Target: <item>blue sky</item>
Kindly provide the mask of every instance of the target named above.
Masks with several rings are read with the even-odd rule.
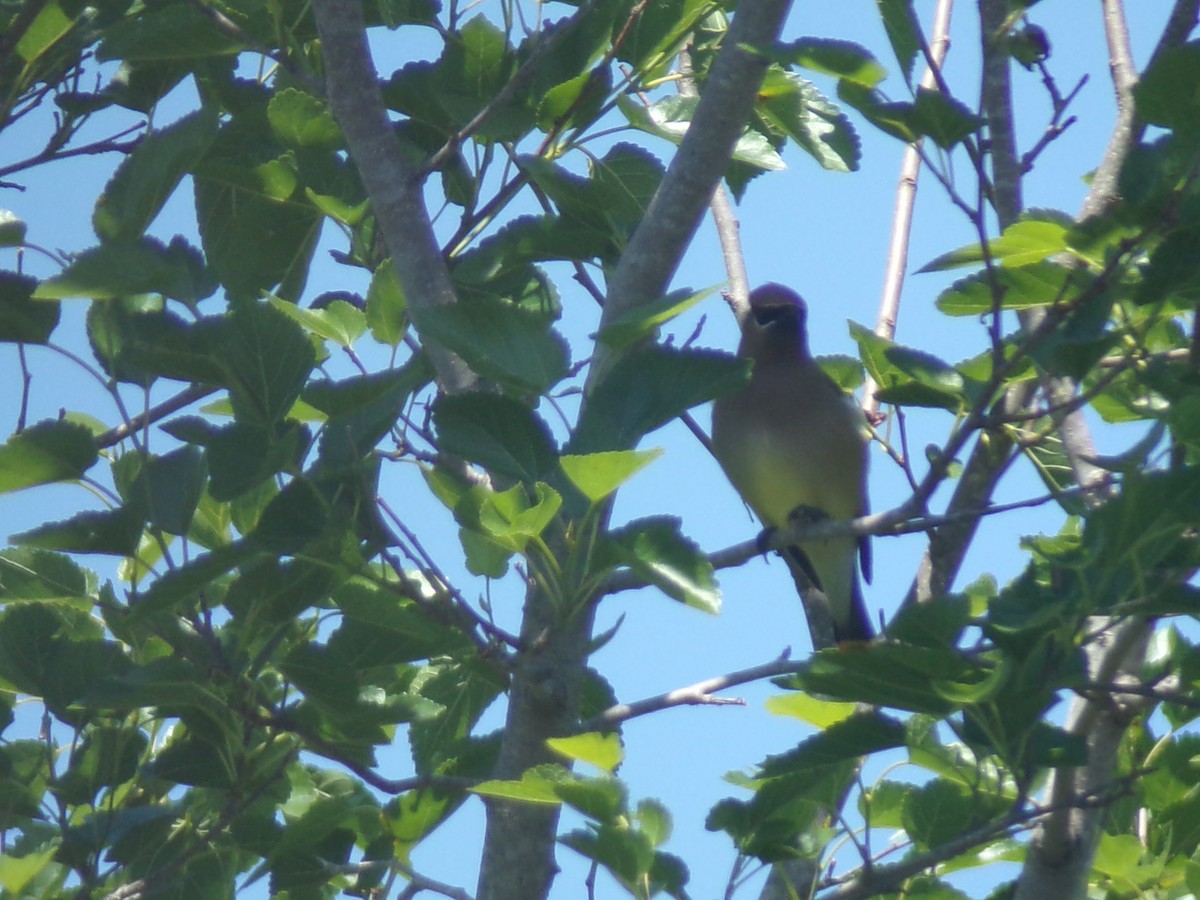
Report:
[[[798,150],[787,150],[788,170],[756,179],[738,210],[751,282],[779,281],[792,285],[808,299],[814,352],[855,354],[846,320],[874,327],[902,147],[855,118],[863,140],[862,170],[853,174],[825,172]],[[598,630],[625,619],[615,640],[595,655],[594,664],[623,700],[634,700],[775,658],[789,647],[795,655],[810,651],[803,615],[782,563],[758,559],[721,577],[725,598],[721,616],[710,617],[643,590],[608,599],[601,605]],[[772,716],[761,707],[770,687],[756,684],[730,693],[746,698],[746,707],[679,708],[626,725],[627,760],[621,771],[635,799],[656,795],[675,815],[675,835],[667,847],[691,866],[693,897],[720,897],[734,857],[727,838],[703,830],[705,813],[716,800],[738,793],[721,776],[788,748],[807,733],[798,722]],[[1087,189],[1082,176],[1100,159],[1114,113],[1098,5],[1047,1],[1034,7],[1032,18],[1048,32],[1054,49],[1049,65],[1064,93],[1086,73],[1090,78],[1072,110],[1080,120],[1045,152],[1025,182],[1026,205],[1077,212]],[[643,442],[667,451],[623,492],[613,521],[663,514],[682,517],[685,531],[710,551],[751,538],[758,529],[712,460],[684,427],[672,424]],[[28,223],[31,242],[75,252],[96,242],[90,230],[91,203],[118,160],[87,157],[21,176],[27,191],[0,190],[0,209],[11,210]],[[947,320],[932,307],[938,292],[957,275],[911,275],[906,284],[896,339],[955,362],[983,347],[984,329],[975,319]],[[57,414],[61,406],[117,421],[110,400],[70,362],[38,348],[29,348],[33,385],[31,421]],[[1057,530],[1062,518],[1053,506],[991,518],[982,527],[958,584],[990,571],[1002,582],[1020,570],[1019,536]],[[862,43],[894,71],[885,37],[869,0],[796,4],[783,37],[837,37]],[[481,805],[474,801],[413,857],[419,872],[473,890],[482,822]],[[449,513],[427,499],[415,467],[398,464],[387,473],[384,495],[405,499],[406,516],[435,557],[453,575],[459,548]],[[973,241],[971,224],[947,202],[935,180],[922,176],[910,256],[910,271],[943,252]],[[865,590],[871,612],[892,613],[908,585],[924,545],[919,536],[875,540],[875,582]],[[69,514],[89,502],[79,488],[53,487],[0,497],[0,513],[9,533]],[[973,106],[978,90],[978,43],[974,4],[959,3],[945,72],[960,99]],[[670,327],[681,342],[703,322],[698,345],[734,349],[737,334],[726,306],[716,295]],[[1021,147],[1035,143],[1049,119],[1049,103],[1036,75],[1014,68]],[[704,287],[725,281],[713,228],[705,224],[681,267],[674,286]],[[597,323],[597,309],[563,272],[556,271],[566,310],[563,327],[579,360]],[[881,453],[872,453],[871,493],[876,511],[896,505],[907,496],[904,475]],[[305,299],[329,289],[365,290],[360,276],[331,262],[323,249],[338,246],[330,232],[316,261]],[[1142,65],[1170,4],[1167,0],[1138,0],[1131,23],[1136,57]],[[943,440],[950,423],[947,414],[914,412],[908,420],[913,451]],[[190,193],[184,190],[151,229],[159,237],[193,233]],[[398,41],[393,34],[374,41],[382,72],[430,52],[432,46]],[[45,134],[34,117],[6,135],[0,164],[25,156]],[[492,585],[490,596],[502,623],[515,628],[522,600],[518,584],[512,578]],[[587,866],[565,849],[554,898],[581,897]],[[998,490],[998,501],[1027,498],[1043,492],[1029,468],[1019,465]],[[86,355],[81,329],[83,306],[71,304],[58,340]],[[1116,452],[1138,437],[1128,429],[1099,428],[1096,436],[1102,452]],[[0,348],[0,377],[15,385],[20,374],[13,347]],[[402,736],[397,754],[384,757],[386,775],[401,776],[408,771]],[[0,396],[0,422],[15,423],[17,391]],[[665,161],[673,148],[635,133],[615,138],[644,142]],[[48,276],[54,268],[36,254],[28,254],[26,270]],[[596,896],[617,897],[622,893],[601,875]],[[164,125],[190,100],[183,96],[160,114]],[[960,883],[979,896],[992,884],[971,878]],[[905,88],[894,75],[883,86],[899,100]],[[466,595],[477,596],[486,586],[463,578]],[[920,0],[917,13],[928,22],[934,3]],[[484,721],[490,728],[503,722],[499,706]],[[485,0],[478,11],[492,16],[499,4]],[[959,158],[957,173],[968,184],[970,174]],[[107,573],[106,559],[84,561]],[[697,418],[707,427],[707,410],[697,410]],[[814,79],[832,96],[832,85]],[[16,264],[7,250],[4,267]]]

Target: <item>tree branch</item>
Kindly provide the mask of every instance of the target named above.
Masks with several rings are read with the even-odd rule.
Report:
[[[456,296],[423,201],[420,176],[407,162],[395,137],[383,100],[367,40],[361,0],[312,0],[322,47],[331,109],[343,131],[351,155],[361,175],[408,304],[415,309],[456,303]],[[423,343],[443,388],[453,393],[470,389],[478,380],[461,359],[428,339]]]

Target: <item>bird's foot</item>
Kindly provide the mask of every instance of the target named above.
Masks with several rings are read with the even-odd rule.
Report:
[[[778,529],[773,526],[766,526],[759,534],[756,539],[756,546],[759,553],[765,556],[772,551],[771,543]]]
[[[811,525],[830,520],[829,514],[825,511],[816,507],[804,505],[799,505],[789,513],[788,518],[790,525],[797,526]]]

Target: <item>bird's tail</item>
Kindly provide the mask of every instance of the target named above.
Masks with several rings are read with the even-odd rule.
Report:
[[[799,546],[791,545],[780,551],[787,563],[804,607],[815,649],[846,643],[870,641],[874,634],[866,609],[857,573],[851,570],[848,577],[840,583],[826,586],[809,556]],[[853,566],[853,556],[849,565]]]

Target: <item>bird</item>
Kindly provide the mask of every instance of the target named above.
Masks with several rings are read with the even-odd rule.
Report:
[[[798,294],[786,286],[768,282],[752,291],[737,355],[753,363],[749,379],[743,387],[715,399],[712,415],[713,452],[734,487],[770,532],[798,521],[849,520],[867,513],[868,446],[864,414],[822,370],[810,353],[807,334],[807,306]],[[863,577],[869,582],[871,566],[868,537],[841,536],[809,541],[780,550],[802,595],[815,648],[827,642],[828,627],[836,644],[871,640],[873,632],[863,600],[858,574],[860,560]],[[806,591],[806,580],[822,591],[829,605],[824,627],[810,607],[814,599]]]

